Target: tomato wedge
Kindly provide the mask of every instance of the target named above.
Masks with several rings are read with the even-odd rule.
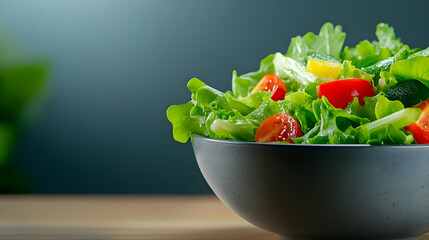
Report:
[[[294,143],[292,139],[293,138],[302,136],[301,130],[299,124],[290,114],[284,113],[279,113],[269,117],[262,122],[257,130],[255,137],[255,142],[285,142]]]
[[[417,107],[423,110],[420,116],[417,121],[413,123],[408,126],[404,127],[405,130],[410,131],[413,135],[414,138],[418,144],[429,144],[429,99],[413,107]]]
[[[358,97],[360,105],[364,105],[363,98],[375,96],[374,86],[369,81],[362,79],[341,79],[323,83],[317,86],[317,92],[320,99],[324,95],[334,107],[344,109],[348,104],[348,103],[354,99],[354,97]]]
[[[274,74],[266,74],[260,81],[252,91],[251,93],[254,93],[259,91],[272,92],[271,96],[270,96],[272,100],[276,101],[280,100],[284,100],[285,94],[287,93],[287,89],[286,86],[283,81],[278,75]]]

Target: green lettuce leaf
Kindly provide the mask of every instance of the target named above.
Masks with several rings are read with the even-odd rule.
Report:
[[[254,123],[249,120],[245,118],[237,111],[233,111],[231,115],[226,119],[219,118],[220,115],[214,112],[208,117],[209,121],[207,123],[212,134],[209,136],[213,138],[224,139],[242,141],[254,141],[256,131],[257,127]]]
[[[240,101],[248,106],[249,106],[255,109],[259,107],[262,103],[264,101],[265,97],[268,97],[273,93],[269,92],[256,92],[251,94],[246,97],[240,97],[239,95],[238,100]]]
[[[364,136],[360,138],[359,137],[360,143],[375,145],[384,145],[388,144],[390,145],[394,144],[396,145],[411,144],[415,142],[413,137],[411,133],[408,133],[401,129],[398,129],[389,124],[385,126],[383,126],[381,132],[380,130],[378,134],[370,136],[370,134],[368,130],[365,137],[361,131],[359,136]],[[363,128],[359,129],[362,130]]]
[[[298,122],[300,126],[301,130],[301,131],[304,135],[306,134],[314,128],[317,121],[315,116],[314,115],[313,111],[312,104],[307,104],[299,106],[295,109],[293,116]]]
[[[334,58],[339,59],[341,51],[345,38],[346,34],[342,31],[342,27],[338,25],[334,27],[334,25],[330,23],[325,23],[320,30],[319,35],[315,35],[314,33],[310,32],[301,37],[302,36],[298,36],[292,39],[288,48],[286,56],[291,58],[302,63],[304,62],[307,56],[317,53],[329,56]]]
[[[200,80],[196,78],[193,78],[189,80],[187,84],[187,88],[189,89],[193,96],[191,98],[195,100],[196,94],[198,90],[202,87],[207,86],[205,83]]]
[[[196,104],[202,108],[217,109],[222,109],[228,111],[237,110],[243,114],[247,114],[254,110],[254,108],[250,107],[233,96],[230,92],[224,93],[207,85],[201,81],[193,77],[188,83],[188,88],[192,93],[192,97]]]
[[[252,107],[235,97],[231,92],[224,93],[207,85],[195,77],[188,81],[187,87],[192,94],[191,96],[192,100],[186,104],[170,106],[167,110],[167,117],[173,126],[173,136],[176,141],[184,143],[194,134],[205,136],[212,136],[210,129],[210,121],[214,121],[214,119],[222,119],[226,120],[231,116],[232,116],[245,115],[256,109],[256,107]],[[256,98],[252,101],[248,101],[255,104]]]
[[[190,112],[194,105],[192,102],[188,102],[188,103],[180,105],[174,105],[170,106],[167,110],[167,116],[168,120],[172,123],[173,127],[173,138],[177,141],[183,143],[187,142],[190,137],[195,133],[204,136],[208,134],[205,127],[201,125],[200,121],[196,118],[192,118],[190,115]]]
[[[343,63],[341,72],[339,77],[337,78],[341,79],[358,78],[367,80],[371,82],[373,79],[374,75],[369,74],[362,71],[363,70],[358,69],[353,65],[351,61],[347,60],[346,59]]]
[[[294,143],[315,144],[328,144],[351,143],[358,143],[356,127],[370,121],[367,119],[352,115],[341,109],[334,108],[323,95],[322,99],[316,100],[312,103],[312,108],[316,122],[315,126],[302,137],[293,139]]]
[[[429,57],[421,56],[417,56],[393,63],[390,70],[391,74],[400,82],[401,81],[413,79],[421,81],[425,86],[429,87]]]
[[[380,47],[384,48],[388,48],[391,50],[392,54],[395,54],[398,50],[404,46],[404,44],[402,43],[400,38],[396,38],[396,36],[393,27],[389,27],[389,25],[384,23],[381,23],[377,25],[376,34]]]
[[[314,33],[310,32],[304,35],[303,37],[299,36],[292,38],[291,42],[287,51],[286,56],[294,59],[300,62],[304,62],[305,58],[310,55],[316,53],[323,54],[335,58],[340,58],[341,49],[343,48],[344,41],[347,35],[342,31],[342,27],[338,25],[334,27],[331,23],[325,23],[320,29],[319,35],[315,35]]]
[[[350,114],[358,116],[362,118],[366,118],[372,121],[376,120],[375,107],[380,96],[380,94],[377,95],[373,97],[365,97],[363,98],[364,102],[364,106],[361,106],[357,97],[355,97],[353,101],[345,108],[346,109],[344,110]]]
[[[307,72],[305,66],[299,62],[289,57],[285,57],[280,53],[276,53],[274,56],[273,62],[276,74],[285,81],[288,91],[300,91],[298,90],[304,91],[307,86],[312,83],[321,83],[322,80],[311,73]]]
[[[409,58],[411,58],[419,56],[429,57],[429,47],[425,49],[420,51],[416,51],[416,52],[409,56]]]
[[[394,113],[403,109],[404,109],[404,106],[399,100],[391,101],[384,96],[382,95],[380,95],[375,106],[375,113],[376,119],[380,119],[384,117]]]
[[[380,48],[377,43],[371,43],[368,40],[362,41],[354,48],[344,47],[343,60],[351,60],[354,65],[359,68],[366,67],[374,64],[380,61],[388,58],[392,56],[390,49],[386,48]]]
[[[409,49],[408,45],[406,45],[397,51],[393,56],[386,59],[380,61],[368,67],[362,69],[364,72],[377,76],[383,71],[388,71],[393,63],[402,60],[407,59],[414,51]]]
[[[361,68],[368,67],[380,61],[387,59],[391,57],[399,51],[404,45],[401,40],[396,38],[393,27],[389,27],[387,24],[381,23],[377,25],[376,34],[378,41],[373,41],[372,43],[367,40],[362,41],[354,48],[345,47],[342,56],[344,60],[351,60],[356,67]],[[375,74],[374,72],[366,72],[368,73]]]
[[[370,121],[374,121],[398,111],[404,109],[404,105],[400,101],[390,100],[385,97],[384,93],[380,93],[373,97],[365,97],[363,98],[365,105],[361,106],[358,100],[358,98],[354,98],[354,99],[344,110],[350,114],[355,115],[362,118],[366,118],[370,120]]]

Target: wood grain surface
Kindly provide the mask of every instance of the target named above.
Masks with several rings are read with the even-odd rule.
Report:
[[[277,239],[275,235],[250,225],[224,206],[218,199],[212,196],[0,196],[0,239],[60,239],[175,239],[257,239],[272,240]]]
[[[246,222],[224,206],[216,197],[210,196],[58,196],[46,195],[42,196],[26,195],[19,196],[0,196],[0,239],[16,240],[29,239],[34,240],[45,239],[49,240],[100,239],[119,239],[184,240],[200,239],[205,240],[223,239],[228,240],[252,240],[256,239],[267,240],[277,240],[276,235],[257,228]],[[426,236],[420,239],[428,239]]]

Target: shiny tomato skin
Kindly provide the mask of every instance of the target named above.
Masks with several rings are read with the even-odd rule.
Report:
[[[413,123],[403,128],[406,129],[404,130],[410,131],[413,135],[414,138],[418,144],[429,144],[429,131],[425,131],[425,129],[416,122]]]
[[[278,75],[274,74],[266,74],[260,81],[252,91],[251,93],[257,92],[260,91],[268,92],[272,92],[271,96],[272,100],[276,101],[280,100],[284,100],[285,94],[287,93],[287,89],[286,86],[283,81]]]
[[[414,138],[418,144],[429,144],[429,100],[427,100],[413,107],[417,107],[423,110],[420,116],[417,121],[413,123],[408,126],[404,127],[405,130],[410,131],[413,135]]]
[[[274,86],[272,93],[270,96],[273,101],[285,100],[284,99],[287,92],[286,87],[282,88],[284,87]]]
[[[285,142],[294,143],[292,138],[301,137],[302,135],[301,130],[299,124],[290,114],[284,113],[279,113],[265,119],[260,125],[255,135],[255,142]]]
[[[317,92],[320,99],[324,95],[332,105],[336,108],[340,108],[344,109],[354,97],[358,97],[359,102],[363,107],[364,103],[363,98],[375,96],[374,86],[369,81],[362,79],[342,79],[323,83],[317,86]]]

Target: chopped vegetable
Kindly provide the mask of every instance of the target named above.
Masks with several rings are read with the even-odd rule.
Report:
[[[343,80],[338,80],[324,83],[317,86],[317,90],[319,98],[325,96],[328,100],[334,107],[343,109],[356,97],[358,98],[361,105],[365,105],[364,104],[363,98],[375,96],[375,92],[372,84],[364,79],[341,79]]]
[[[405,127],[418,119],[421,113],[421,110],[417,108],[407,108],[389,115],[377,120],[366,124],[362,126],[369,130],[370,134],[375,136],[378,134],[383,133],[381,132],[385,130],[383,129],[389,125],[390,125],[395,128],[398,129]]]
[[[255,142],[283,142],[294,143],[292,138],[301,137],[302,135],[300,127],[298,123],[290,114],[284,113],[279,113],[269,117],[262,122],[256,132],[255,138]]]
[[[390,100],[398,100],[403,103],[405,107],[410,107],[415,105],[429,98],[429,89],[423,84],[419,81],[415,80],[410,80],[404,81],[398,83],[385,91],[386,97]]]
[[[307,63],[307,72],[313,73],[315,75],[319,77],[329,78],[334,80],[337,79],[341,72],[342,66],[343,65],[339,63],[322,60],[316,59],[309,59]]]
[[[429,100],[427,100],[417,105],[416,107],[421,109],[423,111],[418,119],[418,120],[410,124],[409,126],[405,127],[405,130],[410,131],[413,135],[417,143],[422,144],[429,144]]]
[[[264,92],[272,92],[271,96],[270,96],[274,101],[283,100],[284,100],[284,97],[287,92],[287,90],[286,86],[281,78],[275,74],[266,74],[261,80],[252,91],[251,93],[254,93],[259,91]]]

